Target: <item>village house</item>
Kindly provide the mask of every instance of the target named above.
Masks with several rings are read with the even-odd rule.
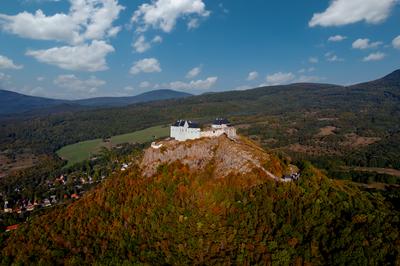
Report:
[[[18,229],[19,225],[17,224],[9,226],[6,227],[5,232],[8,232]]]
[[[205,137],[211,138],[218,137],[225,134],[231,139],[235,139],[237,135],[236,134],[236,128],[232,127],[230,123],[227,119],[221,118],[216,118],[210,128],[201,129],[197,123],[191,121],[183,120],[178,120],[171,126],[170,131],[170,137],[176,139],[174,140],[182,141],[198,139]]]

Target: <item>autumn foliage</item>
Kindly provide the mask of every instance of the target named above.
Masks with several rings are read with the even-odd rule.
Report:
[[[187,166],[178,162],[168,165],[161,165],[153,177],[143,179],[139,168],[135,167],[126,172],[117,174],[86,196],[67,207],[61,207],[24,225],[12,234],[2,245],[1,260],[2,264],[36,264],[47,265],[118,264],[181,265],[204,264],[272,265],[325,265],[329,264],[346,265],[378,265],[399,263],[399,213],[380,197],[362,191],[348,183],[330,180],[308,164],[302,165],[302,179],[298,182],[284,184],[273,181],[257,171],[245,176],[229,176],[223,179],[215,179],[209,175],[212,165],[200,172],[191,172]]]

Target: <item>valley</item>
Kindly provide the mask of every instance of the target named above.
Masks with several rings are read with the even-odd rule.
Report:
[[[157,139],[169,136],[169,127],[163,126],[157,126],[142,130],[129,133],[121,135],[111,136],[110,138],[104,139],[89,140],[66,146],[57,151],[56,153],[59,157],[68,162],[65,167],[69,167],[86,160],[90,160],[91,158],[96,156],[103,146],[104,147],[110,149],[117,146],[125,143],[129,143],[133,144],[138,143],[142,144]]]

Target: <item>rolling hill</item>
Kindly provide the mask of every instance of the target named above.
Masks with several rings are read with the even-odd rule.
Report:
[[[263,87],[244,91],[230,91],[189,97],[137,104],[118,108],[107,108],[77,112],[70,112],[34,117],[28,120],[22,118],[0,122],[0,151],[43,153],[50,154],[67,145],[87,140],[123,134],[162,124],[167,124],[177,119],[196,120],[201,123],[206,123],[217,117],[226,116],[238,127],[240,133],[258,141],[263,147],[290,154],[296,159],[306,159],[331,172],[334,177],[343,178],[342,166],[400,169],[400,158],[396,155],[400,154],[400,71],[398,70],[380,79],[350,86],[305,83],[280,86]]]
[[[58,105],[65,103],[65,101],[59,100],[50,99],[39,97],[29,96],[21,94],[14,92],[4,90],[0,90],[0,115],[7,114],[17,113],[21,113],[36,109],[46,108]]]
[[[170,90],[156,90],[129,97],[112,97],[94,98],[79,100],[59,100],[40,97],[29,96],[5,90],[0,90],[0,115],[20,114],[34,111],[34,114],[46,114],[54,112],[69,111],[74,111],[74,107],[79,111],[81,111],[83,107],[111,107],[124,106],[137,103],[154,101],[186,97],[191,96],[191,94]]]
[[[140,94],[136,96],[128,97],[110,97],[94,98],[74,101],[74,103],[79,104],[85,106],[90,106],[113,107],[124,106],[132,104],[139,103],[162,100],[182,98],[191,96],[191,94],[183,92],[180,92],[172,90],[155,90],[153,91],[147,92]]]

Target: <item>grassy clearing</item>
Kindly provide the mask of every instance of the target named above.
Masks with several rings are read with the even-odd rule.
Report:
[[[72,166],[72,165],[83,161],[89,159],[92,155],[97,153],[102,147],[108,147],[118,145],[124,143],[144,143],[153,140],[155,136],[155,138],[160,138],[165,137],[169,135],[169,127],[161,126],[157,126],[135,132],[111,137],[111,142],[109,143],[104,142],[102,139],[89,140],[66,146],[57,151],[57,155],[68,162],[67,167]]]

